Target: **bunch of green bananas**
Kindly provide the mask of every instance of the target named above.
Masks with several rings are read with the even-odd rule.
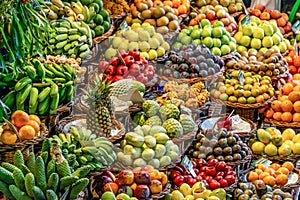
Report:
[[[74,68],[67,64],[61,64],[59,65],[55,63],[49,64],[45,64],[41,63],[38,59],[32,59],[32,65],[28,65],[24,67],[24,71],[26,75],[17,81],[9,93],[2,98],[3,103],[7,105],[12,111],[17,110],[23,110],[31,114],[37,114],[42,115],[49,114],[53,114],[60,104],[61,105],[70,102],[73,94],[73,82],[76,77],[76,72]]]
[[[89,25],[92,30],[92,38],[100,36],[109,30],[111,21],[110,22],[110,17],[108,12],[103,8],[103,4],[102,0],[87,0],[75,1],[63,2],[60,0],[51,0],[51,2],[43,2],[42,7],[44,12],[46,13],[49,20],[56,20],[61,18],[66,17],[72,21],[77,21],[84,22]]]
[[[53,138],[47,139],[44,141],[45,145],[50,142],[54,140],[58,142],[62,148],[62,152],[66,159],[74,159],[74,164],[73,169],[87,165],[91,167],[91,170],[100,170],[104,166],[106,166],[115,161],[117,157],[113,149],[113,144],[104,137],[100,137],[96,138],[96,135],[91,133],[91,131],[83,127],[78,129],[72,126],[70,132],[66,134],[62,133],[53,136]]]
[[[52,27],[55,29],[55,32],[50,35],[49,45],[46,49],[47,54],[51,54],[60,55],[60,54],[67,55],[74,55],[77,57],[83,58],[87,56],[90,52],[90,48],[91,48],[93,44],[92,39],[92,33],[90,27],[86,23],[78,21],[74,22],[66,18],[51,22]]]

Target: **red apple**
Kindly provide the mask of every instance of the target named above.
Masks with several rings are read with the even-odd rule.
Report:
[[[101,73],[104,72],[105,69],[109,64],[110,63],[104,60],[102,61],[100,61],[98,65],[98,68]]]
[[[128,79],[136,80],[136,77],[129,73],[124,77]]]
[[[207,175],[214,176],[215,176],[216,172],[216,168],[213,166],[208,166],[210,167],[206,167],[206,171],[205,171]]]
[[[216,17],[216,15],[214,11],[211,10],[206,13],[206,18],[211,21],[212,19],[213,21]]]
[[[225,172],[232,171],[233,171],[232,167],[230,166],[226,166]]]
[[[205,179],[206,178],[206,174],[205,171],[203,171],[198,174],[199,175],[203,178]]]
[[[132,65],[131,63],[129,70],[132,75],[137,76],[140,74],[140,66],[137,64],[133,63]]]
[[[108,65],[110,66],[107,66],[104,72],[104,74],[109,75],[110,75],[114,76],[116,73],[116,67],[112,65]]]
[[[110,64],[116,67],[118,66],[120,61],[118,57],[112,57],[109,61]]]
[[[134,196],[139,199],[147,199],[149,198],[151,193],[149,187],[146,185],[138,185],[134,191]]]
[[[148,80],[152,80],[154,76],[154,72],[149,70],[145,69],[143,72],[144,75],[147,76]]]
[[[135,61],[133,56],[129,56],[129,55],[125,57],[124,60],[125,64],[128,66],[132,65]]]
[[[119,75],[123,76],[127,74],[128,72],[128,67],[124,65],[119,65],[117,68],[117,75]]]
[[[106,176],[111,178],[114,183],[116,181],[116,177],[115,176],[111,171],[107,170],[105,170],[102,174],[102,176]]]
[[[123,79],[123,76],[119,75],[116,75],[115,77],[114,75],[113,82],[116,82]]]
[[[150,190],[152,194],[156,194],[161,192],[163,188],[162,187],[162,183],[158,180],[152,180],[150,186],[149,185],[150,189]]]
[[[228,171],[224,174],[227,175],[231,175],[236,176],[236,172],[234,171]]]
[[[188,180],[193,178],[191,175],[187,174],[188,175],[184,175],[185,180],[187,183]]]
[[[196,168],[192,169],[194,170],[195,174],[199,174],[200,171],[198,171],[200,170]]]
[[[191,187],[198,181],[194,178],[192,178],[188,180],[187,183],[187,184]]]
[[[212,180],[209,184],[209,188],[212,190],[219,188],[221,187],[219,186],[221,186],[219,182],[215,180]]]
[[[223,176],[215,176],[215,180],[219,181],[223,179]]]
[[[217,163],[216,166],[217,171],[224,171],[225,170],[227,165],[226,164],[224,161],[221,161]]]
[[[125,50],[119,50],[119,52],[122,58],[126,57],[128,54]]]
[[[141,56],[140,57],[139,61],[142,61],[144,65],[148,65],[148,61],[145,57]]]
[[[193,166],[194,169],[197,165],[197,163],[193,160],[191,160],[191,162]]]
[[[174,180],[177,176],[182,176],[182,175],[179,171],[175,170],[174,169],[171,173],[170,177]]]
[[[196,178],[197,182],[199,182],[203,180],[202,176],[201,175],[197,175]]]
[[[184,182],[185,184],[185,180],[183,176],[181,175],[177,175],[179,176],[176,176],[174,180],[173,180],[176,186],[181,186]]]
[[[178,166],[176,166],[172,169],[178,171],[179,171],[182,175],[184,171],[185,171],[182,167]]]
[[[197,161],[197,165],[199,168],[207,165],[207,164],[206,160],[201,158],[202,159],[198,159]]]
[[[124,170],[120,171],[120,172],[118,176],[118,182],[122,185],[131,185],[134,181],[134,175],[132,171],[130,170]]]
[[[219,180],[219,182],[222,188],[227,187],[228,187],[228,183],[227,180],[223,179],[221,180]]]
[[[213,177],[211,176],[206,176],[205,180],[209,183],[213,180]]]
[[[222,176],[223,177],[224,176],[224,172],[222,171],[218,171],[215,176]]]
[[[200,167],[199,171],[201,172],[205,172],[207,167],[208,166],[203,166],[201,167]]]
[[[209,166],[215,166],[217,164],[218,160],[216,159],[212,159],[208,161],[207,164]]]
[[[137,183],[139,185],[150,185],[150,174],[146,171],[139,171],[138,173],[134,174],[134,179],[135,183]]]
[[[149,65],[144,69],[146,70],[147,68],[147,70],[155,72],[155,67],[153,65]]]
[[[224,178],[228,183],[230,185],[234,183],[235,183],[236,177],[232,175],[226,175]]]
[[[136,61],[140,60],[140,52],[137,50],[130,50],[128,53],[128,55],[133,56],[135,60]]]

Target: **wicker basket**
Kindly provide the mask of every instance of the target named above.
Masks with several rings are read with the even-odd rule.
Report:
[[[268,118],[264,118],[264,121],[265,123],[274,125],[280,130],[284,130],[288,128],[291,128],[295,130],[296,131],[300,131],[300,123],[298,122],[289,122],[291,123],[287,122],[279,121],[272,119]]]
[[[172,140],[175,144],[179,144],[185,141],[193,139],[191,140],[193,140],[198,130],[198,125],[196,124],[192,132],[186,134],[176,138],[172,138]]]
[[[58,130],[64,132],[69,131],[65,129],[67,128],[65,127],[71,126],[71,123],[75,121],[81,120],[85,120],[86,119],[86,115],[84,114],[80,114],[82,115],[71,115],[62,119],[58,122],[59,125]],[[114,142],[117,140],[121,139],[125,133],[126,132],[123,124],[120,122],[116,120],[115,119],[112,123],[114,128],[119,131],[116,135],[108,137],[108,139],[110,142]]]
[[[102,35],[97,37],[93,38],[93,44],[96,45],[94,44],[98,44],[100,43],[106,39],[111,35],[112,35],[112,34],[114,30],[114,26],[115,25],[111,24],[110,29]]]
[[[0,163],[5,162],[13,163],[13,158],[16,150],[21,150],[25,161],[27,160],[29,154],[34,151],[34,146],[38,144],[44,140],[48,135],[49,134],[48,129],[44,123],[41,123],[41,127],[40,131],[41,135],[34,138],[35,139],[29,140],[25,140],[21,142],[20,141],[12,145],[8,145],[4,144],[0,145]]]

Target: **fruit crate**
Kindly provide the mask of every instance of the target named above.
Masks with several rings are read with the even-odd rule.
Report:
[[[41,123],[40,132],[40,136],[36,136],[35,138],[31,140],[27,140],[21,141],[18,139],[17,143],[11,145],[3,144],[0,145],[0,163],[4,162],[13,163],[13,159],[14,157],[15,151],[20,150],[22,153],[26,162],[28,155],[32,152],[34,152],[35,146],[36,145],[37,145],[45,139],[48,135],[49,134],[48,129],[45,124],[46,123]]]

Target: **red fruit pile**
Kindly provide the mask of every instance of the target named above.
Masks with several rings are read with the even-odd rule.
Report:
[[[232,167],[227,165],[224,161],[219,161],[216,159],[212,159],[206,162],[206,159],[199,159],[195,161],[192,160],[193,170],[197,176],[195,178],[187,172],[181,164],[175,167],[171,173],[171,178],[176,186],[180,187],[184,183],[186,183],[192,187],[196,182],[203,182],[206,186],[207,189],[214,189],[227,187],[235,183],[236,179],[236,172],[232,168]]]
[[[117,178],[109,171],[103,172],[101,176],[98,176],[94,183],[93,187],[97,190],[96,192],[100,191],[101,194],[107,191],[112,191],[116,195],[122,193],[128,193],[128,189],[132,191],[134,196],[139,199],[149,199],[150,195],[160,193],[168,182],[168,178],[166,174],[155,169],[151,165],[147,165],[142,167],[137,167],[132,170],[123,170],[118,174]]]
[[[131,50],[127,52],[123,50],[119,50],[121,58],[122,56],[123,61],[118,57],[113,57],[108,61],[102,61],[98,64],[98,68],[100,72],[105,74],[107,78],[108,81],[111,81],[116,82],[123,79],[129,79],[136,80],[142,83],[147,83],[153,79],[155,72],[155,70],[153,66],[148,64],[148,60],[144,57],[140,55],[139,51],[135,50]]]
[[[296,52],[294,48],[291,48],[288,55],[284,57],[286,60],[289,66],[289,72],[294,75],[295,74],[300,73],[300,57],[298,56],[296,56]]]
[[[290,23],[288,20],[288,15],[285,13],[281,13],[280,11],[276,10],[271,10],[260,4],[256,4],[258,5],[255,5],[254,10],[253,8],[249,8],[247,9],[251,15],[258,17],[262,20],[276,20],[276,22],[282,34],[286,34],[290,32],[292,27],[291,21]]]

